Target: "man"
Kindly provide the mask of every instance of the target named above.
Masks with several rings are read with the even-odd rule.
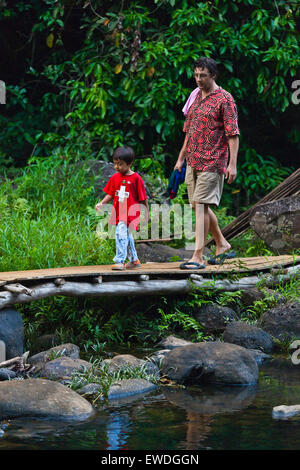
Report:
[[[217,66],[213,59],[202,57],[194,63],[194,76],[199,90],[194,90],[190,96],[184,108],[186,112],[186,119],[183,130],[186,134],[185,140],[174,169],[181,170],[185,160],[187,164],[185,181],[187,186],[189,201],[195,211],[195,230],[196,240],[194,253],[189,263],[185,263],[183,268],[188,269],[203,268],[203,252],[208,232],[210,231],[216,242],[216,256],[230,256],[228,252],[231,246],[223,236],[218,224],[217,218],[209,206],[213,205],[218,206],[222,195],[224,175],[230,185],[235,180],[237,172],[237,158],[239,143],[239,132],[237,118],[237,109],[233,98],[230,94],[216,84]]]

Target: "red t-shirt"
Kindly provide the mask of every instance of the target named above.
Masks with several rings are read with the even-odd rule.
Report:
[[[202,99],[202,95],[200,90],[195,99],[188,112],[183,129],[188,134],[188,139],[185,154],[186,160],[188,165],[198,170],[205,172],[214,172],[225,173],[226,171],[229,153],[228,137],[239,135],[237,108],[232,95],[220,87],[209,95]]]
[[[109,195],[114,197],[112,213],[110,218],[109,223],[113,225],[117,225],[119,221],[123,221],[133,229],[138,230],[140,211],[140,207],[139,202],[147,199],[144,183],[140,175],[136,172],[130,175],[123,175],[118,172],[111,177],[106,185],[103,189],[104,192]]]

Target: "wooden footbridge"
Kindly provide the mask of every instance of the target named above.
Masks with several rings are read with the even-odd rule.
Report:
[[[268,256],[248,258],[236,258],[227,260],[221,265],[208,265],[203,269],[184,270],[180,269],[180,262],[154,263],[146,263],[136,270],[114,271],[110,265],[68,267],[8,272],[0,272],[0,309],[19,303],[26,303],[36,300],[57,295],[64,296],[120,296],[143,295],[157,295],[187,293],[196,287],[201,288],[211,288],[227,290],[242,290],[248,287],[253,287],[260,281],[264,282],[267,287],[289,279],[300,271],[300,256],[281,255],[283,256]]]

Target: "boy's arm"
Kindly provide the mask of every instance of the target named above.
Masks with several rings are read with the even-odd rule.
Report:
[[[149,207],[147,199],[146,200],[140,201],[140,205],[141,204],[145,206],[145,222],[147,223],[149,219]]]
[[[107,194],[103,199],[102,201],[97,204],[96,205],[95,207],[96,211],[102,210],[101,209],[101,207],[106,204],[110,202],[113,198],[113,196]]]

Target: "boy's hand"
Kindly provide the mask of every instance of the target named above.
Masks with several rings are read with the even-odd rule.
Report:
[[[95,210],[97,211],[101,211],[101,209],[103,206],[102,202],[101,202],[97,204],[96,203]]]

